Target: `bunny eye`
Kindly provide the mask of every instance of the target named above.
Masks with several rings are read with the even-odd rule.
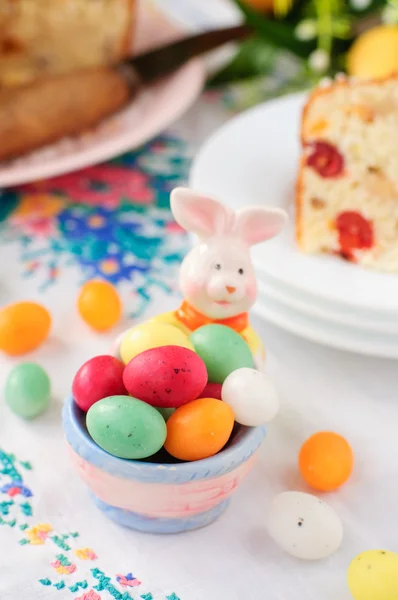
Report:
[[[214,268],[217,270],[221,270],[221,264],[217,263]]]
[[[242,275],[244,274],[244,269],[242,268],[241,267],[238,271],[239,274]]]

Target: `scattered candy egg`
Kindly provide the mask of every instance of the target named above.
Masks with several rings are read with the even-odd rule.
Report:
[[[120,354],[123,361],[126,364],[136,356],[147,350],[164,346],[179,346],[193,350],[193,347],[188,338],[181,330],[171,325],[158,322],[148,322],[130,329],[125,335],[120,346]]]
[[[252,355],[248,345],[242,337],[242,336],[227,326],[215,324],[212,324],[201,327],[191,334],[189,339],[193,345],[196,352],[203,360],[207,367],[208,377],[209,381],[222,384],[231,372],[243,367],[254,368],[254,364]]]
[[[51,323],[51,317],[47,309],[38,303],[30,302],[20,302],[9,305],[0,310],[0,350],[11,356],[17,356],[25,354],[34,350],[44,342],[49,334]]]
[[[167,423],[167,438],[165,444],[165,450],[174,457],[184,461],[192,461],[204,459],[214,455],[222,449],[228,441],[234,425],[234,418],[232,410],[229,406],[218,400],[211,398],[202,398],[184,405],[177,409],[169,419]]]
[[[50,399],[51,387],[50,380],[46,372],[40,365],[33,363],[21,363],[12,369],[6,380],[5,391],[5,401],[13,412],[19,416],[28,419],[34,419],[45,411],[49,405]]]
[[[218,383],[211,383],[209,382],[198,397],[199,398],[212,398],[220,400],[222,399],[221,395],[222,385]]]
[[[123,372],[125,367],[123,363],[115,357],[106,355],[102,355],[93,358],[84,363],[75,376],[72,385],[72,392],[75,402],[83,411],[87,412],[94,403],[109,396],[128,395],[123,382]]]
[[[191,350],[178,346],[163,346],[158,348],[153,348],[142,353],[135,357],[126,365],[123,376],[124,384],[130,395],[156,407],[175,408],[196,399],[207,382],[207,371],[204,363],[199,356]]]
[[[90,280],[84,284],[79,293],[77,303],[79,313],[84,321],[91,327],[97,331],[104,332],[110,329],[120,321],[122,314],[122,304],[118,293],[115,287],[107,281],[97,280]]]
[[[267,527],[269,534],[278,545],[287,553],[298,558],[306,560],[318,560],[326,557],[336,552],[340,546],[343,538],[343,529],[341,521],[333,509],[323,501],[311,495],[300,492],[291,491],[281,493],[273,499],[267,513]]]
[[[243,425],[250,426],[256,426],[264,424],[275,418],[279,408],[279,402],[277,393],[274,384],[267,375],[257,370],[248,368],[243,368],[232,372],[223,383],[222,390],[222,400],[232,408],[237,422]]]
[[[383,550],[374,550],[362,553],[353,560],[348,570],[347,580],[349,589],[354,599],[355,600],[395,600],[398,596],[398,554]]]
[[[93,440],[104,450],[116,457],[128,459],[142,459],[153,455],[160,450],[166,438],[166,424],[162,416],[156,409],[141,401],[131,397],[119,395],[106,398],[97,402],[88,410],[86,423],[88,431]]]
[[[175,409],[173,408],[165,408],[155,407],[157,411],[161,414],[167,424],[167,422],[168,420],[175,411]]]
[[[331,491],[337,489],[346,482],[352,473],[354,462],[354,457],[353,452],[348,442],[341,436],[332,432],[319,432],[310,437],[303,445],[299,454],[299,468],[302,476],[308,485],[313,488],[320,491]]]

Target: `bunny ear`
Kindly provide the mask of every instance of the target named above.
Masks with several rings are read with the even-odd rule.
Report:
[[[233,215],[232,211],[214,199],[207,197],[186,188],[176,188],[171,194],[171,208],[174,218],[181,227],[187,231],[194,233],[203,238],[218,234],[224,233],[228,228],[233,219]]]
[[[250,246],[270,239],[278,235],[283,228],[287,220],[287,213],[281,209],[276,208],[255,207],[251,208],[246,208],[242,209],[237,212],[234,233],[243,241]]]

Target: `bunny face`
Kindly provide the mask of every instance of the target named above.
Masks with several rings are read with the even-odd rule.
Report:
[[[250,246],[273,237],[278,234],[286,222],[287,214],[282,210],[263,207],[245,208],[236,213],[216,200],[195,193],[188,189],[178,188],[171,193],[171,208],[176,221],[186,230],[199,235],[200,241],[185,258],[181,267],[180,286],[185,298],[202,314],[214,320],[229,318],[248,311],[255,301],[257,292],[256,279],[249,252]]]
[[[257,291],[256,278],[247,247],[235,239],[214,238],[205,241],[193,248],[182,263],[180,274],[180,287],[185,299],[201,313],[215,320],[225,319],[248,311],[255,302]]]

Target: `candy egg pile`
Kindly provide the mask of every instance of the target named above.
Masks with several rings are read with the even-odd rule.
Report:
[[[109,453],[120,458],[139,460],[153,456],[163,447],[170,456],[180,461],[194,461],[211,457],[223,449],[230,439],[235,423],[248,426],[262,425],[276,417],[278,406],[277,394],[267,376],[255,370],[252,355],[245,340],[231,328],[221,325],[204,325],[189,336],[175,326],[159,322],[149,321],[128,331],[121,339],[119,354],[121,359],[106,355],[94,357],[85,363],[76,374],[72,386],[73,397],[78,407],[87,413],[86,422],[88,432],[97,445]]]

